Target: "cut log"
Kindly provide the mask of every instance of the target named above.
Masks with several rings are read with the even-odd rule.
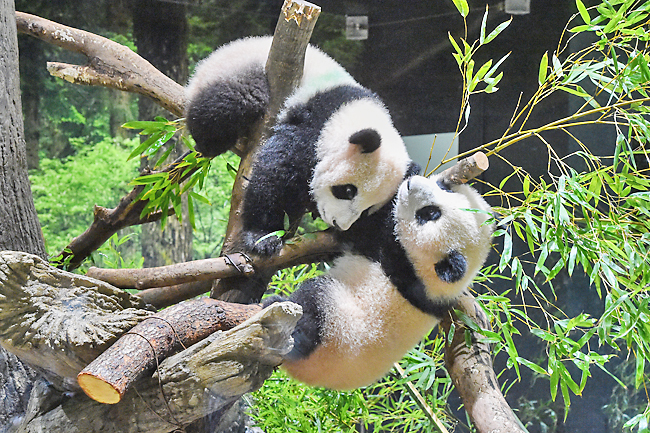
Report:
[[[463,184],[476,177],[488,169],[489,165],[488,157],[484,153],[479,151],[468,157],[461,159],[453,166],[443,171],[440,175],[450,183],[453,184]]]
[[[77,378],[80,386],[88,396],[99,402],[113,404],[120,401],[131,384],[153,371],[159,362],[176,352],[205,338],[216,331],[229,329],[243,322],[261,310],[261,305],[252,305],[232,304],[209,298],[202,298],[195,300],[186,301],[168,308],[144,320],[124,335],[107,350],[80,372]]]
[[[60,391],[75,391],[79,389],[76,380],[77,373],[106,349],[124,333],[151,314],[142,300],[101,281],[64,271],[51,266],[44,260],[37,256],[21,252],[3,251],[0,255],[0,345],[37,369]]]

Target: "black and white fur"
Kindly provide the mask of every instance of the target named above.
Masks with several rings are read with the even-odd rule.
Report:
[[[410,161],[403,142],[385,106],[375,94],[361,86],[337,63],[315,47],[309,46],[306,53],[304,72],[300,85],[284,104],[272,134],[257,153],[250,181],[245,193],[243,214],[244,242],[243,249],[261,254],[273,254],[282,246],[278,237],[267,237],[262,243],[258,240],[268,234],[283,229],[285,213],[293,224],[306,212],[316,212],[328,225],[347,230],[365,210],[376,210],[391,199],[406,171]],[[264,68],[272,40],[269,36],[238,40],[219,49],[199,64],[186,89],[188,107],[186,115],[187,125],[196,142],[196,149],[206,156],[216,156],[231,148],[265,114],[269,97],[269,87]]]
[[[371,216],[362,218],[347,231],[339,235],[350,251],[336,259],[327,274],[307,281],[288,299],[301,305],[304,312],[293,334],[295,346],[282,365],[289,375],[307,384],[345,390],[368,385],[379,379],[437,324],[444,313],[454,305],[457,298],[470,284],[489,253],[493,226],[484,224],[490,216],[484,212],[471,212],[465,209],[491,210],[489,206],[477,192],[467,185],[446,185],[440,179],[415,176],[402,182],[393,204],[389,204]],[[277,301],[279,297],[272,297],[265,304]]]

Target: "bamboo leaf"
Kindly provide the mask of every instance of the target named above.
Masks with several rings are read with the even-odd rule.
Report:
[[[538,81],[540,86],[545,82],[547,77],[548,61],[548,52],[545,52],[542,58],[540,63],[538,77]]]
[[[462,58],[463,54],[463,52],[458,45],[453,37],[450,32],[448,32],[448,36],[451,43],[454,48],[459,56]]]
[[[591,23],[591,19],[589,14],[584,4],[581,0],[576,0],[577,9],[578,9],[580,15],[585,23],[585,24],[590,25]]]
[[[512,21],[512,16],[509,20],[502,23],[497,26],[485,39],[484,44],[486,44],[490,42],[494,39],[506,28],[510,25]]]
[[[461,15],[461,16],[465,17],[468,15],[469,11],[469,6],[466,0],[452,0],[457,9]]]
[[[479,41],[482,46],[485,42],[487,18],[488,16],[488,4],[486,4],[486,9],[484,14],[483,17],[481,25]]]

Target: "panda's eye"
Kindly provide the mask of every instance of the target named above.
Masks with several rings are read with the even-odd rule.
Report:
[[[442,179],[438,179],[437,182],[438,187],[442,190],[445,191],[449,192],[453,192],[452,188],[450,183]]]
[[[343,185],[336,185],[331,187],[331,191],[334,196],[338,199],[343,200],[352,200],[357,194],[357,189],[355,185],[349,184]]]
[[[415,218],[418,224],[423,225],[430,221],[435,221],[441,217],[441,211],[439,207],[435,205],[429,205],[417,210],[415,214]]]

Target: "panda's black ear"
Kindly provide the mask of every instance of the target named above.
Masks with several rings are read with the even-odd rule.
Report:
[[[465,257],[459,252],[453,249],[444,259],[435,264],[434,268],[439,278],[446,283],[453,283],[462,279],[466,272],[467,268],[467,262]]]
[[[380,147],[381,143],[381,135],[374,129],[368,128],[356,132],[349,137],[349,143],[357,145],[361,149],[361,153],[372,153]]]

